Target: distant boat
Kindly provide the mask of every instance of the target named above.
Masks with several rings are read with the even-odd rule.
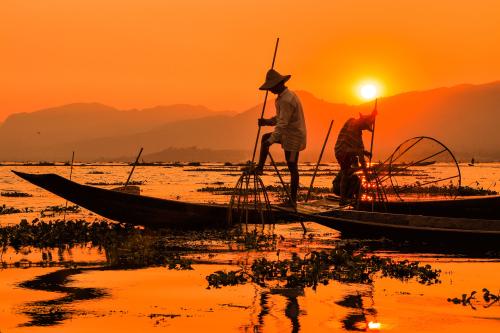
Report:
[[[427,166],[432,165],[436,163],[436,161],[426,161],[422,162],[419,162],[414,164],[414,166]]]
[[[475,164],[475,160],[476,159],[472,158],[470,163],[467,165],[472,166],[476,165]]]

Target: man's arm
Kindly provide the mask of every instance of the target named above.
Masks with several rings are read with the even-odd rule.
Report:
[[[263,118],[258,119],[258,126],[276,126],[277,123],[276,116],[275,117],[267,119]]]

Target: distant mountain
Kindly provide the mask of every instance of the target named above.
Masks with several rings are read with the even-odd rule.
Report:
[[[77,103],[28,113],[21,113],[10,115],[0,127],[0,160],[20,160],[31,159],[60,158],[64,152],[55,152],[50,156],[56,146],[70,146],[74,143],[99,138],[133,134],[148,131],[167,123],[209,116],[234,114],[234,112],[216,112],[202,106],[182,105],[160,106],[139,110],[134,109],[122,111],[108,106],[96,103]]]
[[[406,93],[379,99],[379,112],[375,136],[375,159],[381,159],[386,156],[403,141],[411,137],[422,135],[434,137],[440,140],[456,153],[460,159],[469,160],[472,156],[480,160],[500,160],[500,132],[497,127],[500,122],[500,82],[481,85],[465,85]],[[239,114],[206,114],[202,116],[161,123],[157,121],[157,126],[145,130],[135,131],[122,129],[105,132],[102,128],[109,126],[98,121],[88,122],[81,121],[72,127],[81,139],[71,141],[66,138],[59,140],[55,136],[50,144],[39,145],[35,137],[23,138],[23,146],[16,144],[16,140],[11,141],[10,153],[6,153],[4,141],[0,141],[1,160],[67,160],[72,150],[76,150],[78,160],[114,159],[118,157],[129,156],[131,160],[140,147],[145,147],[145,155],[161,151],[168,147],[182,148],[189,147],[197,147],[201,150],[208,149],[217,150],[246,151],[247,155],[243,160],[250,158],[257,131],[256,123],[262,106],[257,106]],[[327,150],[324,156],[325,161],[333,161],[333,146],[339,131],[345,121],[359,112],[368,113],[373,109],[373,103],[353,106],[332,103],[319,99],[307,92],[299,91],[306,115],[308,134],[308,147],[302,154],[301,160],[316,161],[331,118],[335,121]],[[146,127],[137,116],[134,129]],[[269,108],[266,112],[267,118],[274,113],[273,103],[269,103]],[[11,125],[11,134],[15,129],[22,131],[26,129]],[[8,121],[0,129],[0,138],[5,134],[4,128]],[[275,147],[276,159],[283,154]],[[220,161],[231,160],[220,155]],[[369,134],[364,142],[369,146]],[[204,160],[194,156],[189,160]],[[273,129],[264,127],[262,133]],[[85,136],[85,129],[92,133]],[[33,121],[31,131],[37,122]],[[98,132],[95,128],[101,128]]]

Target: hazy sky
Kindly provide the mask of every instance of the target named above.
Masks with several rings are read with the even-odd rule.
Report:
[[[412,90],[466,83],[483,83],[500,79],[500,0],[348,0],[310,1],[177,0],[1,0],[0,8],[0,120],[11,113],[27,111],[74,102],[99,102],[122,108],[141,108],[162,104],[181,103],[202,104],[218,110],[241,110],[260,102],[263,95],[257,89],[270,65],[275,38],[281,37],[277,68],[280,72],[293,74],[289,85],[295,89],[307,90],[324,99],[336,102],[358,103],[355,89],[361,80],[370,79],[380,82],[386,95]]]

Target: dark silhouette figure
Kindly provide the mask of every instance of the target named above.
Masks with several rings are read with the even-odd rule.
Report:
[[[359,118],[349,118],[346,122],[339,133],[335,147],[335,156],[340,166],[340,171],[334,183],[334,193],[337,181],[337,187],[341,200],[341,204],[347,204],[348,200],[352,199],[357,195],[360,182],[355,173],[361,166],[362,170],[366,171],[366,165],[365,156],[370,156],[370,152],[365,150],[362,137],[362,130],[372,131],[377,112],[373,111],[370,115],[365,115],[359,114]],[[353,187],[358,186],[358,188]]]
[[[260,158],[255,172],[261,175],[268,155],[270,146],[275,143],[280,143],[285,152],[285,156],[291,176],[290,188],[291,202],[292,207],[296,204],[299,181],[298,161],[299,157],[299,152],[305,149],[306,145],[306,130],[304,114],[300,100],[298,96],[284,85],[289,80],[290,75],[282,75],[272,69],[267,72],[265,83],[260,88],[260,90],[267,90],[278,96],[275,102],[276,110],[276,116],[269,119],[258,119],[258,126],[275,126],[274,132],[263,134],[261,142]]]

